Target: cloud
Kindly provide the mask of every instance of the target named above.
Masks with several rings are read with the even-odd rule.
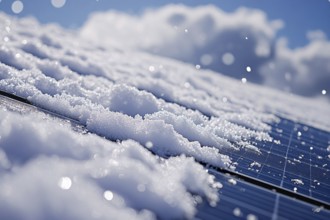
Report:
[[[158,9],[150,9],[139,15],[131,15],[114,11],[96,13],[91,16],[81,30],[81,34],[86,38],[106,46],[120,44],[130,48],[139,49],[151,53],[176,59],[216,71],[238,79],[246,78],[251,82],[268,85],[280,89],[286,88],[298,94],[310,96],[318,94],[330,84],[330,77],[328,65],[330,58],[330,54],[321,48],[328,48],[329,43],[322,31],[308,32],[308,38],[312,40],[308,46],[294,50],[289,49],[283,41],[276,38],[277,31],[285,25],[281,20],[269,20],[265,12],[256,9],[240,8],[230,14],[212,5],[193,7],[181,5],[168,5]]]
[[[306,36],[310,41],[321,40],[327,40],[327,37],[325,33],[320,30],[315,30],[311,31],[308,31],[306,35]]]
[[[264,65],[260,70],[260,72],[265,80],[264,84],[277,88],[289,91],[298,94],[306,96],[321,95],[322,90],[330,91],[330,42],[322,38],[314,39],[309,44],[301,48],[294,49],[290,49],[287,47],[285,39],[279,40],[276,47],[276,54],[273,59]]]

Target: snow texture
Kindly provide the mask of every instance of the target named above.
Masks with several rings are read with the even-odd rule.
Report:
[[[272,141],[268,133],[271,128],[270,124],[281,116],[329,130],[328,104],[319,100],[312,100],[282,93],[248,83],[242,83],[214,72],[173,60],[138,51],[127,42],[127,46],[115,45],[105,45],[104,41],[97,42],[85,39],[76,32],[63,29],[54,25],[41,26],[33,18],[16,19],[0,13],[0,90],[25,98],[37,106],[65,116],[74,120],[87,129],[87,133],[74,131],[69,123],[35,112],[18,114],[2,105],[0,114],[0,219],[106,219],[110,216],[115,219],[193,218],[198,198],[204,198],[214,205],[218,199],[217,189],[222,185],[216,182],[197,161],[220,167],[233,168],[229,157],[220,153],[224,148],[234,150],[241,148],[259,153],[259,149],[251,144],[249,140]]]
[[[80,134],[73,131],[68,123],[59,124],[58,121],[50,119],[41,114],[33,113],[23,116],[0,109],[0,130],[1,137],[0,146],[0,177],[0,219],[109,219],[110,215],[113,219],[152,219],[157,216],[165,219],[182,218],[192,218],[195,211],[195,201],[193,195],[198,195],[215,203],[218,199],[216,190],[219,185],[204,169],[191,158],[182,156],[163,159],[153,155],[137,142],[129,140],[118,143],[110,142],[94,134]],[[106,196],[110,192],[112,197]]]

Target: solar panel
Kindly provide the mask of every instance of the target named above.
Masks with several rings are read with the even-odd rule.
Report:
[[[225,184],[221,192],[221,201],[217,206],[212,208],[206,204],[201,205],[197,216],[202,219],[231,219],[235,218],[260,219],[328,219],[330,215],[329,208],[330,197],[329,165],[329,153],[327,149],[330,143],[330,137],[329,133],[309,126],[297,123],[287,119],[281,118],[280,122],[272,125],[272,130],[270,134],[274,139],[272,143],[267,142],[253,141],[253,144],[260,149],[261,154],[242,149],[238,151],[229,150],[225,150],[226,154],[230,155],[237,169],[230,176],[222,174],[227,172],[220,169],[219,171],[211,170],[211,173],[216,176],[217,180]]]
[[[217,181],[223,183],[223,187],[219,192],[221,201],[214,207],[205,202],[198,206],[197,218],[204,219],[225,219],[242,218],[251,220],[258,219],[329,219],[330,213],[330,204],[329,156],[328,147],[330,143],[330,133],[283,118],[279,122],[273,125],[270,135],[274,138],[273,142],[264,142],[253,140],[252,143],[260,149],[260,154],[243,149],[236,151],[227,149],[224,153],[230,156],[236,167],[235,171],[222,169],[205,165],[209,172],[215,176]],[[73,129],[79,132],[87,132],[83,125],[76,121],[39,108],[34,107],[27,101],[5,93],[0,93],[0,105],[5,106],[8,110],[20,112],[24,114],[30,111],[42,111],[53,117],[69,121]]]
[[[244,174],[249,176],[289,190],[295,193],[305,195],[322,201],[328,204],[330,203],[330,178],[329,180],[330,172],[328,164],[330,164],[329,152],[326,151],[329,144],[329,133],[312,127],[301,124],[282,118],[279,123],[272,125],[273,128],[270,134],[274,139],[272,143],[254,141],[254,144],[260,149],[261,153],[257,154],[243,149],[238,151],[227,150],[225,153],[231,156],[236,165],[236,172]]]
[[[208,171],[215,176],[217,180],[223,184],[223,187],[220,191],[220,202],[214,207],[212,207],[206,203],[202,203],[198,208],[197,218],[202,219],[232,219],[239,218],[251,220],[260,219],[329,219],[330,212],[326,209],[298,200],[271,190],[267,190],[257,185],[249,183],[243,180],[226,175],[211,169]]]

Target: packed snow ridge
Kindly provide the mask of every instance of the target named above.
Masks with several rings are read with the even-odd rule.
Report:
[[[272,141],[268,133],[272,122],[279,120],[279,116],[301,121],[322,128],[329,128],[330,123],[326,115],[327,104],[281,93],[247,83],[243,84],[214,72],[200,69],[177,61],[144,53],[124,46],[104,46],[103,42],[93,43],[80,37],[78,33],[52,25],[41,26],[33,18],[16,19],[0,13],[0,90],[28,99],[34,105],[69,118],[83,127],[82,131],[72,129],[69,123],[40,112],[20,110],[0,104],[0,219],[106,219],[110,216],[115,219],[193,218],[198,201],[204,199],[213,205],[219,200],[217,190],[222,187],[198,162],[234,169],[228,156],[221,154],[222,149],[230,150],[247,149],[259,152],[257,148],[251,145],[251,140]]]

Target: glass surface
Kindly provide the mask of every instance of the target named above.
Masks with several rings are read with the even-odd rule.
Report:
[[[198,208],[197,218],[204,219],[274,219],[328,219],[330,212],[320,207],[314,206],[309,204],[280,194],[270,190],[266,190],[261,187],[240,180],[228,175],[223,174],[213,170],[208,170],[211,174],[215,175],[216,179],[222,183],[223,187],[220,191],[220,201],[215,208],[205,203],[200,204]],[[235,179],[236,184],[233,185],[231,179]]]
[[[329,134],[321,130],[308,126],[304,125],[282,118],[279,123],[272,125],[272,130],[269,135],[273,137],[273,142],[261,142],[255,141],[253,144],[261,150],[261,154],[257,154],[243,149],[236,151],[227,150],[225,153],[231,156],[233,162],[237,162],[236,168],[236,172],[244,174],[254,178],[259,179],[289,190],[293,192],[305,195],[330,203],[330,196],[328,192],[330,192],[330,171],[328,167],[330,163],[329,152],[326,151],[329,144]]]

